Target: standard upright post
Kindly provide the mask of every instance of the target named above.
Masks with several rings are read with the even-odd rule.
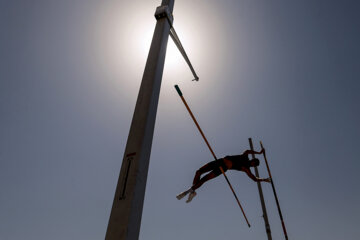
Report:
[[[262,183],[258,182],[257,183],[260,199],[262,209],[266,232],[267,234],[268,240],[272,240],[271,232],[267,214],[266,207],[263,195],[261,184]],[[254,150],[252,140],[253,139],[249,138],[250,149],[253,150]],[[255,165],[255,174],[257,178],[259,178],[259,174],[258,169]],[[255,158],[255,154],[253,152],[252,154],[252,158]]]
[[[260,142],[261,147],[263,150],[263,154],[265,161],[269,176],[271,180],[271,184],[272,186],[273,192],[276,202],[278,210],[279,215],[281,222],[284,234],[286,240],[288,240],[288,237],[285,225],[282,214],[280,206],[277,195],[274,184],[270,169],[268,163],[266,156],[265,150],[261,141]]]
[[[148,170],[155,121],[165,58],[166,50],[170,29],[169,19],[166,17],[159,16],[156,25],[143,76],[128,137],[119,177],[116,189],[109,221],[105,239],[108,240],[134,240],[138,239],[141,221],[142,213]],[[161,7],[172,13],[174,4],[174,0],[162,0]]]

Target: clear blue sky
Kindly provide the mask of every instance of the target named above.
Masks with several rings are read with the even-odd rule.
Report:
[[[165,67],[153,143],[140,238],[144,240],[222,239],[266,239],[256,185],[242,172],[229,172],[229,177],[253,227],[248,228],[222,176],[202,186],[191,204],[176,200],[175,195],[190,186],[195,169],[213,159],[173,88],[178,83],[218,157],[240,153],[248,147],[248,137],[252,137],[257,149],[259,139],[265,144],[290,239],[359,239],[360,195],[358,175],[360,168],[358,149],[360,134],[360,44],[360,5],[358,1],[224,0],[176,0],[174,9],[175,27],[200,78],[199,83],[191,82],[191,73],[169,40],[169,53]],[[155,20],[153,14],[160,1],[84,0],[32,0],[2,0],[0,7],[0,239],[8,240],[69,239],[104,239],[121,162]],[[263,185],[274,240],[282,238],[282,231],[270,185]],[[263,161],[260,166],[260,175],[267,176]]]

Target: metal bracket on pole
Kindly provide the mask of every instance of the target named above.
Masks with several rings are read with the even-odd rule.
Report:
[[[183,56],[189,67],[194,77],[195,78],[191,81],[198,81],[199,79],[187,55],[173,26],[173,21],[174,19],[170,11],[169,10],[168,6],[158,6],[156,10],[154,15],[157,20],[164,18],[167,18],[171,28],[170,29],[170,35],[174,42],[177,47]]]
[[[194,77],[195,78],[191,81],[198,81],[199,79],[199,78],[196,73],[185,51],[185,50],[182,45],[179,38],[176,33],[175,29],[172,27],[170,30],[170,35],[173,40],[175,44],[176,45],[183,56],[188,65],[189,66],[192,73]]]
[[[173,25],[172,26],[173,22],[173,17],[170,11],[168,6],[166,4],[165,6],[161,6],[157,7],[154,15],[157,20],[161,19],[162,18],[166,17],[172,29]]]

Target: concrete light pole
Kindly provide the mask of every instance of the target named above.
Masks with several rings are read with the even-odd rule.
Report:
[[[138,240],[141,221],[144,198],[154,129],[160,89],[165,59],[167,44],[171,26],[174,0],[162,0],[161,6],[157,8],[155,15],[157,21],[141,84],[130,129],[116,190],[105,239],[108,240]]]

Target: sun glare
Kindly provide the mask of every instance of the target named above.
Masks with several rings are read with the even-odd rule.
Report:
[[[98,65],[109,77],[110,81],[119,81],[119,84],[126,84],[130,86],[138,87],[138,81],[131,81],[128,79],[141,79],[146,61],[149,51],[156,24],[156,20],[151,14],[152,10],[152,6],[138,9],[138,5],[133,3],[126,12],[131,12],[130,9],[136,10],[135,18],[125,14],[119,14],[120,9],[109,6],[104,7],[100,10],[96,21],[97,25],[94,31],[97,48],[99,52],[97,57]],[[205,69],[207,74],[211,74],[224,60],[214,65],[213,56],[220,60],[225,49],[215,43],[219,40],[217,36],[226,36],[221,32],[215,30],[221,29],[216,21],[212,24],[213,28],[208,27],[208,22],[196,21],[197,14],[188,13],[188,9],[186,8],[186,13],[195,16],[190,19],[184,14],[185,10],[178,6],[178,11],[179,15],[176,19],[174,26],[182,44],[195,70],[200,78],[204,77]],[[172,83],[194,78],[185,60],[169,35],[164,68],[164,77]],[[212,51],[207,51],[210,47],[212,43],[217,48],[211,47]],[[210,39],[205,36],[215,36]],[[127,77],[124,77],[125,72]]]
[[[134,41],[133,44],[136,44],[135,49],[139,49],[138,53],[137,54],[142,58],[147,58],[149,51],[152,37],[155,25],[151,26],[151,24],[147,24],[149,25],[145,27],[144,26],[143,31],[139,31],[138,36],[138,41]],[[166,53],[165,66],[171,70],[175,71],[177,67],[180,67],[184,60],[181,58],[183,58],[180,52],[177,48],[170,36],[169,36],[167,48]]]

